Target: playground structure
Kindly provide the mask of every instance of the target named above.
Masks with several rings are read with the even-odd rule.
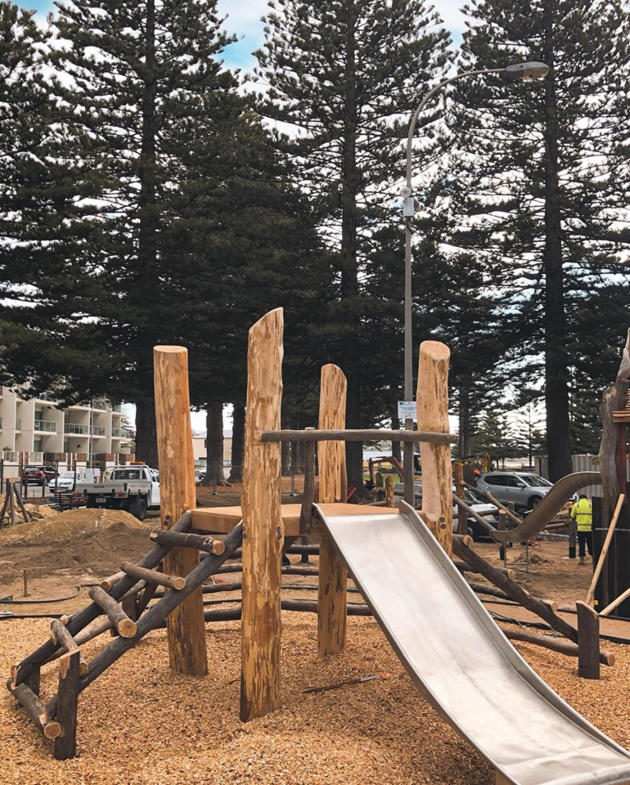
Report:
[[[471,550],[469,538],[452,537],[452,486],[447,392],[448,348],[436,342],[425,342],[420,349],[417,432],[351,431],[344,429],[345,377],[335,365],[323,367],[318,431],[280,431],[282,336],[282,312],[276,309],[250,328],[243,509],[195,509],[185,351],[176,347],[156,347],[156,405],[163,505],[163,529],[152,537],[157,543],[137,565],[128,564],[91,594],[92,604],[52,628],[52,639],[13,668],[8,687],[48,738],[54,738],[56,758],[73,757],[76,747],[76,714],[78,694],[151,630],[167,621],[170,665],[179,672],[202,676],[206,671],[202,584],[242,547],[242,645],[240,718],[245,722],[280,707],[281,553],[296,537],[309,533],[319,537],[318,648],[320,656],[340,653],[345,647],[348,570],[415,683],[453,726],[476,746],[495,768],[498,782],[525,785],[630,782],[630,755],[578,715],[543,683],[507,642],[450,559],[452,553],[516,593],[509,575],[502,576]],[[423,510],[375,508],[344,504],[346,489],[344,465],[345,441],[376,438],[420,441],[423,470]],[[304,501],[300,509],[286,510],[280,506],[280,442],[306,441],[311,458],[306,468]],[[45,703],[39,696],[39,668],[58,658],[59,680],[58,693]],[[82,663],[79,645],[112,626],[119,635],[88,663]],[[317,443],[320,475],[319,505],[313,506],[313,452]],[[541,603],[540,614],[556,623],[554,609],[521,591],[523,604]],[[149,607],[159,584],[169,590]],[[228,533],[222,543],[208,536],[208,532]],[[581,636],[564,622],[574,642]],[[598,646],[592,658],[607,661]]]

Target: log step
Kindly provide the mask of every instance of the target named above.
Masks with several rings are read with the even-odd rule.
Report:
[[[162,573],[156,570],[147,569],[130,562],[123,562],[121,566],[122,570],[128,575],[138,580],[144,580],[148,583],[160,585],[175,590],[180,591],[186,587],[186,578],[179,576],[173,576]]]
[[[120,606],[119,603],[108,594],[99,586],[94,586],[89,591],[89,597],[99,606],[112,622],[119,636],[125,638],[130,638],[135,636],[137,629],[136,623],[131,619],[127,615]]]
[[[14,686],[10,680],[7,684],[7,686],[13,695],[26,710],[35,724],[43,733],[46,738],[51,739],[55,739],[61,735],[62,731],[62,727],[59,722],[50,719],[45,707],[39,697],[24,683]]]
[[[150,539],[161,545],[173,547],[180,547],[193,548],[214,555],[221,555],[225,552],[225,547],[222,541],[211,538],[213,537],[190,533],[173,532],[172,530],[163,530],[150,533]]]

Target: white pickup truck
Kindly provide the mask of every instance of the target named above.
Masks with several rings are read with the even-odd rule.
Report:
[[[159,475],[158,471],[145,465],[135,464],[122,466],[117,466],[110,470],[108,478],[85,488],[84,492],[87,507],[96,508],[125,509],[139,519],[144,520],[147,509],[160,507],[160,496]]]

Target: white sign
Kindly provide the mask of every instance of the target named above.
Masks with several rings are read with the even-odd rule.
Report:
[[[403,421],[409,419],[416,420],[416,405],[415,401],[398,401],[398,416],[399,420]]]

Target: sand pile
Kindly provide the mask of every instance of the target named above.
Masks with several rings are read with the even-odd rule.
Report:
[[[144,524],[125,511],[90,509],[83,508],[68,511],[46,519],[9,527],[0,531],[0,583],[7,584],[23,571],[35,568],[43,570],[45,575],[64,573],[70,571],[78,573],[91,573],[102,576],[115,572],[123,560],[137,561],[152,546],[148,536],[151,526]]]
[[[59,513],[55,513],[40,520],[5,528],[0,533],[0,546],[47,544],[64,543],[79,537],[90,535],[99,530],[105,530],[120,524],[123,528],[136,529],[146,532],[149,527],[127,512],[122,510],[96,509],[80,508]]]

